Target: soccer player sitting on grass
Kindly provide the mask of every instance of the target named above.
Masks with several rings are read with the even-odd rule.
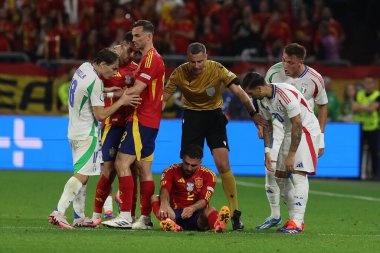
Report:
[[[209,202],[214,192],[214,188],[216,183],[216,176],[214,172],[207,168],[201,165],[203,154],[203,149],[195,144],[191,144],[182,149],[182,163],[172,165],[163,171],[161,179],[161,187],[159,196],[155,195],[152,196],[152,202],[153,210],[157,218],[161,221],[160,226],[162,230],[167,231],[197,230],[204,231],[212,229],[216,232],[224,232],[227,224],[230,219],[230,209],[224,205],[218,213],[215,208],[209,206]]]

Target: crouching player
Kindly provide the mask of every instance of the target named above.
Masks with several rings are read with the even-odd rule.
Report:
[[[218,213],[214,208],[209,206],[209,202],[213,194],[216,181],[216,174],[209,169],[201,165],[203,154],[202,148],[193,144],[191,144],[182,150],[182,163],[172,165],[163,171],[161,179],[160,196],[152,195],[152,202],[153,210],[157,218],[161,221],[160,226],[162,230],[167,231],[195,230],[204,231],[212,229],[216,232],[223,232],[230,219],[230,209],[224,205]]]

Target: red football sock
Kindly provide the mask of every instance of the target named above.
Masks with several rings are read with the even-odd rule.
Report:
[[[95,198],[94,205],[94,212],[98,213],[102,213],[102,209],[105,201],[109,194],[111,189],[111,182],[103,175],[102,175],[97,185]]]
[[[215,210],[213,211],[209,214],[207,218],[208,220],[209,226],[211,229],[215,227],[214,226],[215,223],[218,218],[218,212]]]
[[[133,169],[132,171],[131,171],[134,182],[133,194],[132,203],[131,215],[132,217],[135,216],[137,202],[138,192],[138,186],[137,181],[138,175],[137,171]]]
[[[153,212],[158,220],[161,220],[160,213],[159,215],[160,206],[160,202],[158,201],[154,201],[152,204]]]
[[[140,182],[140,199],[141,211],[141,215],[148,216],[150,216],[150,214],[152,210],[151,201],[151,197],[154,193],[155,189],[154,181],[142,181],[144,182]]]
[[[122,176],[124,177],[119,177],[119,186],[120,206],[120,211],[126,212],[130,212],[132,207],[132,202],[133,192],[134,182],[132,176]]]

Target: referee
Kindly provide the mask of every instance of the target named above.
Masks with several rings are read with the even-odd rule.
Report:
[[[244,226],[241,220],[241,210],[239,212],[235,176],[234,178],[229,161],[229,148],[226,127],[228,121],[222,111],[222,103],[223,105],[222,92],[224,87],[228,87],[240,100],[244,105],[255,123],[262,125],[267,124],[256,112],[249,97],[240,86],[237,76],[218,62],[207,60],[206,48],[204,44],[198,43],[193,43],[188,46],[187,53],[188,61],[175,69],[171,75],[165,87],[163,101],[163,108],[170,97],[177,89],[181,90],[185,99],[184,106],[184,112],[182,128],[181,150],[189,144],[196,144],[204,148],[204,140],[206,140],[214,159],[218,171],[221,177],[223,187],[229,203],[232,214],[231,219],[233,230],[242,230]]]

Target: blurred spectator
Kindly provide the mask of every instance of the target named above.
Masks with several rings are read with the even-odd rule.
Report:
[[[342,104],[341,114],[340,121],[345,122],[354,122],[354,118],[353,105],[358,102],[356,102],[357,89],[355,85],[356,84],[351,84],[347,85],[344,91],[344,100]]]
[[[192,20],[188,16],[188,12],[184,5],[177,4],[173,10],[173,16],[174,22],[170,31],[170,40],[172,41],[171,45],[173,45],[172,52],[178,54],[186,54],[187,48],[190,43],[192,43],[195,38],[195,28],[193,25]]]
[[[309,56],[313,53],[312,48],[313,33],[314,33],[312,24],[311,23],[308,16],[307,9],[305,8],[301,8],[297,17],[297,19],[293,24],[293,41],[305,47]]]
[[[261,55],[262,50],[262,46],[260,36],[260,32],[261,28],[259,22],[253,18],[252,10],[250,5],[245,5],[242,11],[242,18],[236,21],[234,29],[233,41],[234,49],[234,54],[241,54],[245,49],[249,49],[251,52],[250,54],[253,56],[257,56]]]
[[[91,30],[88,34],[84,36],[84,40],[81,43],[80,48],[78,53],[78,57],[79,59],[92,60],[97,52],[104,46],[99,43],[98,42],[98,32],[95,30]]]
[[[328,116],[327,120],[331,122],[337,122],[340,117],[341,104],[335,91],[331,89],[331,85],[332,85],[330,77],[324,77],[324,81],[326,93],[328,98],[328,102],[327,106],[328,110]]]
[[[365,178],[375,178],[380,179],[380,174],[379,161],[380,152],[378,152],[379,144],[379,117],[380,94],[378,86],[375,82],[374,77],[367,77],[364,81],[364,90],[362,90],[357,93],[356,102],[353,106],[354,116],[355,121],[361,123],[362,127],[362,134],[363,152],[364,156],[371,158],[369,159],[363,159],[366,164],[363,169],[368,169],[368,174],[364,173]]]
[[[273,62],[275,58],[276,59],[281,57],[283,47],[291,42],[292,36],[289,24],[281,20],[280,12],[274,11],[272,16],[266,26],[262,35],[262,38],[265,42],[265,47],[267,55],[269,62]]]
[[[24,52],[28,54],[31,59],[35,60],[35,54],[37,47],[38,40],[37,39],[37,25],[35,21],[32,17],[32,10],[30,6],[26,4],[22,6],[21,13],[21,19],[16,30],[16,49]]]
[[[314,50],[316,54],[317,59],[322,60],[339,60],[340,58],[340,44],[337,38],[329,33],[328,29],[328,25],[327,21],[322,21],[319,26],[318,32],[318,36],[319,36],[314,45]]]
[[[207,55],[209,56],[218,55],[220,54],[220,50],[222,46],[218,35],[214,29],[216,27],[212,24],[211,17],[205,17],[203,23],[203,27],[202,25],[203,30],[200,35],[199,38],[199,42],[200,42],[208,46]]]

